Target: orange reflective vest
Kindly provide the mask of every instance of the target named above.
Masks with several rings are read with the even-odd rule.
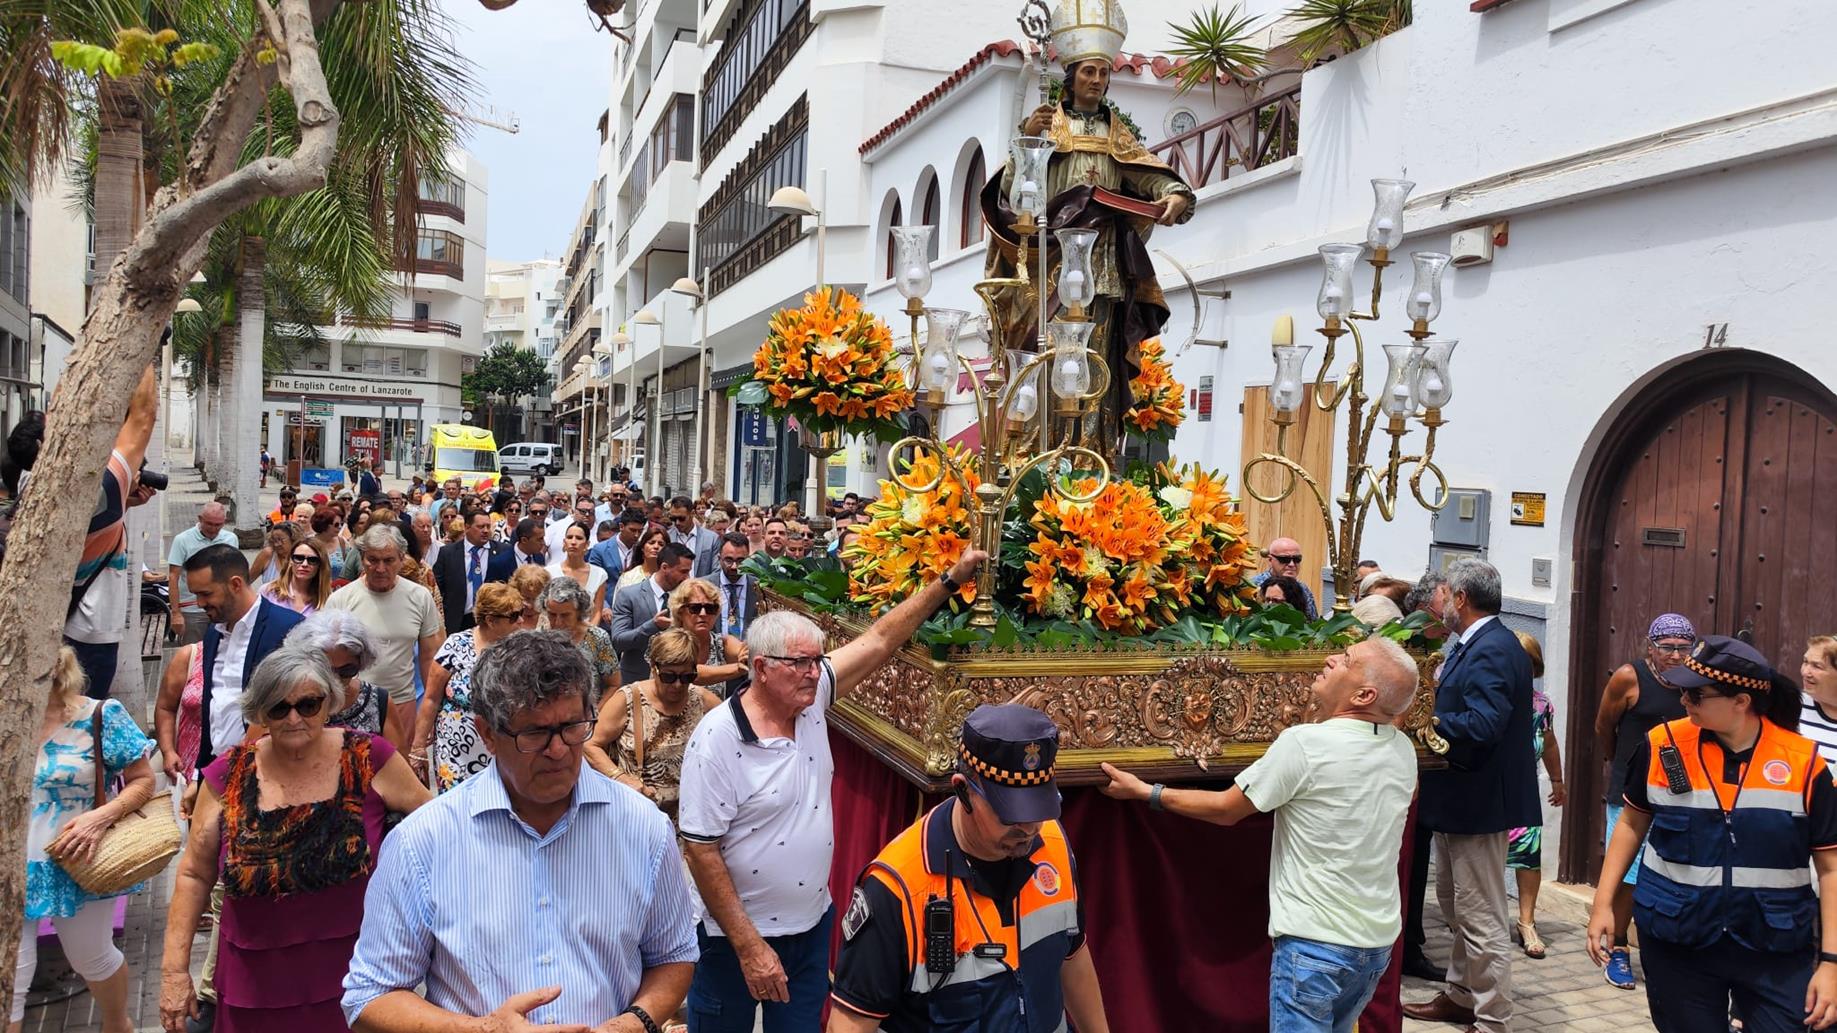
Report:
[[[1047,821],[1040,831],[1041,845],[1030,857],[1035,869],[1012,904],[1013,924],[1005,924],[996,902],[973,888],[971,871],[951,832],[948,809],[957,805],[949,800],[921,818],[887,846],[862,876],[880,881],[899,902],[911,971],[898,1007],[882,1023],[883,1030],[997,1033],[1049,1033],[1066,1029],[1060,971],[1078,930],[1078,900],[1071,857],[1061,824]],[[931,975],[925,964],[924,919],[926,903],[936,898],[953,901],[955,966],[948,975]]]
[[[1686,718],[1660,725],[1648,734],[1651,757],[1645,776],[1652,820],[1634,896],[1635,916],[1642,933],[1679,946],[1706,947],[1726,935],[1752,950],[1797,952],[1811,945],[1818,903],[1812,887],[1809,807],[1812,777],[1823,763],[1812,741],[1763,719],[1761,733],[1738,785],[1724,781],[1724,753],[1719,740]],[[1674,746],[1690,782],[1686,790],[1673,793],[1661,760],[1662,752]]]

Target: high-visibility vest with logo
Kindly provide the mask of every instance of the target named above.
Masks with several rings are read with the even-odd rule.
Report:
[[[1649,732],[1651,760],[1645,773],[1652,820],[1634,896],[1635,914],[1641,933],[1681,946],[1704,948],[1726,935],[1752,950],[1799,951],[1811,944],[1817,907],[1809,866],[1811,850],[1808,808],[1812,777],[1822,763],[1812,741],[1763,719],[1762,729],[1739,786],[1723,781],[1724,752],[1718,739],[1684,718],[1660,726]],[[1660,752],[1675,745],[1690,784],[1684,792],[1672,792]]]
[[[922,1030],[949,1033],[1051,1033],[1067,1029],[1060,972],[1078,928],[1077,892],[1063,830],[1058,821],[1045,822],[1040,831],[1042,846],[1029,857],[1036,867],[1014,902],[1015,923],[1005,926],[995,901],[974,890],[967,878],[928,869],[926,836],[933,816],[929,813],[891,842],[863,875],[880,881],[899,902],[911,971],[899,1004],[880,1026],[891,1033]],[[925,966],[924,917],[926,902],[947,897],[953,901],[955,968],[949,975],[931,975]],[[992,957],[989,942],[1002,945],[1002,958]]]

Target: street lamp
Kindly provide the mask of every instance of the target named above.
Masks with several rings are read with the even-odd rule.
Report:
[[[627,364],[631,371],[630,383],[627,399],[627,427],[631,427],[632,415],[635,411],[635,361]],[[627,349],[631,346],[632,337],[621,328],[613,333],[609,339],[611,346],[615,351]],[[621,448],[622,465],[629,467],[632,448]],[[629,432],[626,436],[628,445],[632,436]]]
[[[598,396],[599,361],[613,355],[613,347],[603,339],[592,348],[594,359],[591,365],[590,381],[594,389],[594,405],[597,410],[601,401]],[[600,478],[597,466],[597,440],[595,444],[596,453],[594,461],[589,463],[588,477],[598,482]],[[602,429],[610,426],[611,408],[607,403],[607,414],[598,421]],[[610,369],[607,380],[610,384]]]
[[[664,377],[663,326],[662,319],[646,307],[633,316],[633,324],[658,327],[657,352],[657,380],[655,412],[656,432],[647,451],[651,453],[647,462],[647,477],[651,483],[645,486],[655,495],[660,484],[663,450],[662,440],[663,418],[663,381]]]
[[[707,397],[706,382],[707,336],[707,300],[701,287],[695,280],[685,276],[678,279],[670,288],[672,292],[689,298],[693,308],[699,311],[699,324],[695,414],[693,439],[694,449],[692,464],[693,475],[690,481],[690,488],[699,494],[704,475],[703,471],[704,431],[705,415],[702,411]],[[703,277],[707,279],[707,270],[703,269]]]
[[[813,217],[817,218],[816,284],[819,288],[825,283],[824,266],[826,239],[826,215],[822,210],[815,207],[808,193],[800,187],[787,185],[777,189],[768,202],[768,209],[774,213]]]
[[[592,411],[587,407],[586,383],[590,362],[586,355],[578,357],[573,367],[574,376],[582,378],[581,394],[582,430],[580,456],[580,477],[587,477],[587,460],[592,434]]]

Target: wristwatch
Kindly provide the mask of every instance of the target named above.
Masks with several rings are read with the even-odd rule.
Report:
[[[1160,811],[1166,810],[1162,801],[1162,794],[1165,788],[1164,784],[1156,783],[1151,786],[1150,793],[1148,797],[1148,805],[1151,810]]]
[[[961,586],[948,571],[940,575],[939,582],[946,587],[947,593],[956,593]]]
[[[1820,951],[1818,958],[1820,964],[1825,963],[1837,963],[1837,953],[1825,951]]]
[[[661,1033],[659,1028],[649,1014],[642,1008],[634,1004],[625,1009],[621,1014],[631,1014],[638,1018],[647,1033]]]

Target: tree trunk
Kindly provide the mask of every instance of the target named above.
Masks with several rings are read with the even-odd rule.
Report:
[[[239,323],[234,368],[228,376],[224,402],[226,489],[233,498],[236,516],[234,526],[238,531],[259,530],[262,514],[258,493],[260,443],[257,439],[262,395],[262,364],[265,335],[265,242],[260,237],[245,237],[242,243],[242,267],[238,285]]]
[[[18,944],[25,900],[25,847],[41,728],[61,639],[59,631],[103,469],[139,381],[157,362],[160,337],[190,276],[201,266],[209,233],[229,216],[265,198],[296,195],[323,186],[337,140],[339,116],[327,89],[314,29],[338,3],[334,0],[275,0],[267,10],[278,33],[278,59],[266,64],[256,39],[250,39],[208,104],[177,183],[160,188],[152,211],[136,233],[104,204],[98,203],[98,253],[111,246],[121,253],[106,270],[47,412],[47,430],[29,487],[23,492],[0,575],[0,730],[0,937],[0,943]],[[301,134],[293,154],[240,164],[243,146],[277,79],[290,92]],[[12,999],[15,967],[0,964],[0,1000]],[[122,184],[97,180],[98,201]],[[108,234],[132,233],[131,244],[108,244]],[[132,638],[122,646],[138,653]],[[105,79],[100,93],[114,93]]]

